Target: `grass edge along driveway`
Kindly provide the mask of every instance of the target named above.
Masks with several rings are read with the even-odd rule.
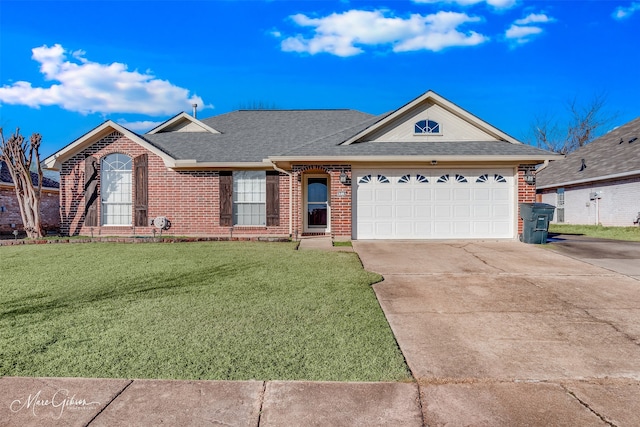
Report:
[[[27,376],[234,380],[388,381],[411,379],[404,360],[370,285],[380,280],[380,275],[364,271],[355,253],[296,251],[293,243],[235,242],[172,244],[108,244],[30,245],[0,248],[0,375]]]

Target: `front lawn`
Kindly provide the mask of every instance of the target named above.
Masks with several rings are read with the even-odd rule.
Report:
[[[592,237],[619,240],[636,241],[640,241],[640,227],[636,226],[630,227],[607,227],[599,225],[585,225],[563,224],[549,224],[549,233],[568,234],[575,234]]]
[[[0,247],[0,375],[239,380],[254,379],[357,381],[407,380],[410,375],[370,285],[381,279],[378,275],[364,271],[355,253],[296,251],[293,243],[236,242],[153,244],[55,244]]]

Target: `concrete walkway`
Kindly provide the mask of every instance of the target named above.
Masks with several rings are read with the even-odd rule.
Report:
[[[321,250],[328,251],[349,252],[353,252],[353,246],[333,246],[333,239],[329,236],[310,236],[308,237],[302,237],[298,246],[298,250]]]

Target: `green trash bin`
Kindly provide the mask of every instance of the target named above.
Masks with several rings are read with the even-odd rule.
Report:
[[[520,240],[525,243],[536,244],[544,244],[547,240],[549,224],[553,219],[555,206],[544,203],[519,203],[520,212],[520,216],[523,220],[523,232],[520,237]]]

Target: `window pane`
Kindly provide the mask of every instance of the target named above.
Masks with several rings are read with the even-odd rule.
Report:
[[[118,153],[107,155],[102,161],[101,180],[101,195],[102,203],[101,207],[102,225],[131,225],[132,219],[132,162],[130,157],[126,155]]]
[[[266,225],[266,171],[237,171],[233,173],[233,203],[234,225],[257,225],[262,226]]]

